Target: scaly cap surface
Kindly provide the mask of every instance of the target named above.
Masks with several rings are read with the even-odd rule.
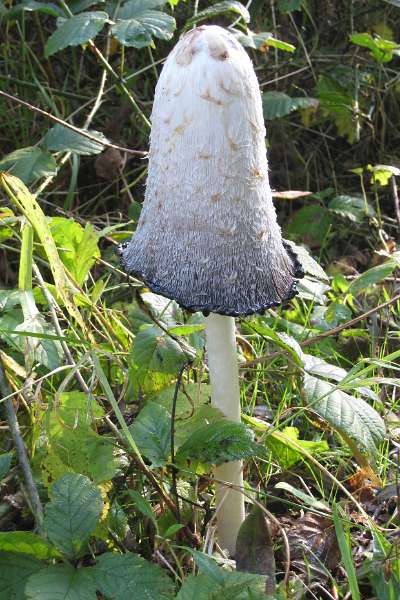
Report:
[[[120,252],[125,269],[143,280],[154,292],[176,300],[182,306],[192,311],[212,312],[235,316],[262,312],[291,298],[295,293],[296,279],[303,276],[301,267],[294,253],[281,237],[269,186],[261,95],[251,60],[233,35],[218,26],[202,26],[187,33],[174,48],[167,59],[156,87],[152,116],[148,177],[144,204],[137,229],[130,243],[121,245]]]

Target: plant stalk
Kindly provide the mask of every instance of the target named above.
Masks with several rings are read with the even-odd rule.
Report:
[[[221,410],[228,420],[241,422],[239,376],[235,332],[235,323],[234,318],[211,313],[206,320],[206,332],[208,364],[211,386],[211,399],[212,405]],[[216,487],[216,515],[218,540],[221,547],[228,550],[232,557],[235,553],[236,541],[239,528],[245,518],[244,495],[240,492],[217,482]],[[215,477],[219,480],[225,481],[241,488],[243,484],[243,465],[242,460],[223,464],[215,468]]]

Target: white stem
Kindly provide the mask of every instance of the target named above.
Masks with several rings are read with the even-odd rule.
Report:
[[[237,422],[241,420],[239,379],[235,333],[235,323],[234,318],[211,313],[206,320],[206,332],[208,363],[211,386],[211,397],[212,405],[221,410],[228,420]],[[232,490],[220,484],[216,484],[217,522],[218,541],[221,547],[227,549],[231,555],[235,554],[236,539],[238,531],[245,517],[244,498],[242,493]],[[215,468],[215,478],[243,487],[242,460],[230,463],[226,463]]]

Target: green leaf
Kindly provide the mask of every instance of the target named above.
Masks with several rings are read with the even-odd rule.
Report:
[[[117,469],[117,462],[114,456],[113,444],[111,438],[99,434],[92,429],[92,423],[97,419],[101,418],[104,412],[94,399],[81,392],[66,392],[59,395],[58,402],[48,413],[46,422],[48,439],[47,454],[41,458],[41,469],[45,483],[56,480],[66,472],[74,472],[83,474],[91,478],[94,482],[99,483],[110,480],[115,474]]]
[[[393,272],[398,266],[396,260],[389,259],[383,263],[369,269],[352,281],[348,289],[348,293],[356,296],[369,287],[384,280],[387,277],[391,276]]]
[[[318,455],[329,450],[327,442],[323,440],[319,441],[311,441],[299,439],[299,430],[295,427],[285,427],[282,432],[276,431],[266,437],[265,442],[267,446],[271,451],[273,455],[278,461],[283,470],[287,470],[302,459],[306,460],[300,449],[303,449],[311,455]],[[293,440],[295,444],[290,443]]]
[[[134,340],[131,355],[131,374],[132,382],[135,388],[141,385],[148,383],[150,387],[157,388],[159,382],[163,383],[171,379],[171,376],[177,374],[179,370],[187,361],[188,357],[184,352],[179,344],[169,336],[166,332],[156,325],[144,324],[140,328]]]
[[[0,483],[3,478],[5,478],[8,473],[10,469],[12,458],[12,453],[1,453],[0,456]]]
[[[132,499],[136,509],[152,522],[157,529],[157,522],[151,505],[145,497],[141,494],[135,490],[130,489],[128,492],[131,499]]]
[[[318,99],[307,97],[291,97],[282,92],[274,91],[270,92],[265,92],[262,96],[264,115],[265,119],[272,120],[286,116],[292,112],[300,109],[313,108],[318,108]]]
[[[0,600],[26,600],[25,589],[26,582],[31,575],[40,571],[43,567],[43,563],[35,558],[29,555],[4,552],[0,552]]]
[[[52,217],[48,224],[53,238],[58,250],[61,260],[73,278],[79,285],[83,284],[90,270],[100,256],[100,251],[98,245],[98,236],[90,222],[86,224],[85,228],[75,221],[62,217]]]
[[[176,455],[177,460],[182,461],[187,459],[194,460],[204,463],[219,465],[223,463],[248,458],[252,456],[266,457],[265,449],[254,441],[254,435],[251,429],[240,423],[231,422],[226,420],[222,420],[199,428],[181,445]]]
[[[200,575],[196,577],[191,576],[186,579],[177,597],[177,600],[262,600],[266,599],[265,590],[265,577],[248,573],[244,573],[237,571],[231,571],[219,567],[213,558],[201,552],[188,548],[188,550],[193,557],[200,571]]]
[[[302,266],[304,271],[310,275],[316,278],[329,283],[329,276],[325,272],[318,262],[313,258],[308,250],[303,246],[297,245],[290,241],[286,240],[286,243],[290,245],[297,256]]]
[[[170,436],[171,424],[170,415],[165,408],[153,402],[148,402],[138,415],[133,423],[129,428],[134,440],[140,451],[147,459],[151,461],[153,467],[159,467],[165,465],[168,460],[170,452]]]
[[[108,18],[107,12],[95,11],[93,12],[84,12],[61,21],[59,27],[55,30],[47,41],[45,48],[45,56],[47,57],[69,46],[75,46],[86,43],[100,32]]]
[[[382,186],[387,186],[391,180],[392,176],[400,176],[400,169],[391,165],[385,165],[380,164],[376,165],[368,165],[367,168],[368,171],[372,172],[371,181],[372,185],[377,183]]]
[[[296,211],[292,219],[287,228],[288,233],[311,247],[320,246],[325,239],[329,231],[332,221],[332,217],[324,206],[317,204],[308,204]]]
[[[75,14],[81,12],[94,5],[103,4],[105,3],[105,0],[69,0],[68,5],[71,11]]]
[[[175,412],[177,420],[186,420],[192,417],[198,408],[208,402],[210,398],[210,386],[206,384],[191,383],[183,385],[181,385],[177,395]],[[171,413],[172,409],[172,405],[176,384],[163,389],[152,396],[151,400],[164,407]]]
[[[0,551],[19,553],[36,556],[35,557],[40,560],[44,560],[55,557],[60,557],[59,553],[48,541],[33,533],[28,531],[11,531],[9,532],[0,532]]]
[[[171,327],[168,329],[168,333],[175,336],[184,336],[201,331],[205,330],[205,325],[203,324],[193,324],[191,325],[178,325]]]
[[[55,4],[53,3],[34,1],[36,0],[26,0],[14,6],[4,15],[6,19],[13,19],[17,17],[24,12],[37,12],[46,14],[55,17],[65,16],[63,10]],[[0,13],[1,16],[1,10]]]
[[[161,568],[132,553],[121,554],[111,553],[104,553],[99,558],[96,565],[93,569],[99,591],[105,596],[114,600],[126,600],[130,598],[137,600],[165,600],[171,597],[173,586],[172,581]]]
[[[103,509],[103,502],[99,490],[87,477],[77,474],[67,473],[52,486],[52,501],[46,505],[43,527],[48,537],[60,551],[69,556],[76,556],[87,542],[96,526]]]
[[[0,162],[0,171],[8,171],[23,181],[25,184],[29,184],[33,181],[41,177],[46,177],[56,174],[57,170],[57,165],[55,159],[47,152],[37,147],[25,147],[17,150],[5,156]]]
[[[350,446],[364,454],[368,455],[373,462],[378,454],[378,446],[383,442],[385,435],[385,425],[379,414],[364,400],[349,395],[327,382],[307,374],[304,378],[304,389],[305,397],[310,408],[330,424],[332,428],[342,435]]]
[[[197,23],[207,19],[213,19],[218,16],[224,14],[232,14],[235,18],[240,17],[246,23],[250,23],[250,15],[246,7],[240,2],[233,0],[227,0],[212,5],[198,12],[197,15],[188,20],[185,25],[185,30]]]
[[[351,598],[354,600],[361,600],[361,598],[358,583],[358,577],[356,573],[356,569],[353,561],[351,545],[349,527],[347,526],[345,531],[341,520],[339,514],[337,505],[334,505],[333,510],[333,519],[338,543],[344,567],[345,572],[347,576],[351,593]]]
[[[341,84],[339,76],[337,77],[324,75],[319,78],[316,90],[322,112],[326,115],[333,118],[339,134],[342,137],[346,137],[350,144],[354,142],[356,138],[356,116],[357,106],[352,92],[345,86]]]
[[[26,597],[30,600],[97,600],[95,581],[92,576],[93,569],[89,568],[82,568],[76,569],[72,566],[68,564],[62,565],[53,565],[43,569],[29,578],[26,587]]]
[[[393,54],[398,54],[400,47],[398,43],[388,40],[382,38],[376,34],[372,35],[366,32],[367,33],[361,33],[350,35],[350,41],[355,44],[369,49],[372,56],[380,63],[390,62],[393,58]]]
[[[353,222],[358,223],[364,222],[367,217],[374,217],[375,212],[371,205],[365,201],[363,197],[359,196],[340,195],[333,198],[328,205],[329,210]]]
[[[278,9],[280,12],[285,14],[290,13],[297,10],[301,10],[301,8],[302,0],[278,0],[278,4],[277,5]]]
[[[394,6],[400,8],[400,0],[383,0],[386,2],[393,5]]]
[[[110,142],[103,133],[95,130],[82,130],[95,138],[99,141],[94,141],[60,124],[57,124],[49,130],[48,130],[42,142],[43,145],[46,149],[57,152],[64,151],[70,151],[80,155],[93,155],[98,154],[104,150],[103,142]]]
[[[246,34],[236,30],[233,31],[237,37],[238,41],[245,47],[250,47],[264,52],[268,51],[268,47],[274,47],[284,51],[293,53],[295,50],[295,46],[274,37],[272,33],[266,32],[254,33],[248,29]]]
[[[121,44],[125,46],[139,48],[150,46],[153,37],[165,40],[170,40],[176,27],[175,19],[171,16],[161,11],[152,10],[152,8],[165,4],[165,2],[134,0],[130,0],[124,4],[118,12],[117,18],[117,22],[112,26],[111,31]]]

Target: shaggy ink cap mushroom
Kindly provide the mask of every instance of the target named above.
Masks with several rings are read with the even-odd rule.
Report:
[[[274,208],[269,184],[261,94],[250,58],[232,34],[217,26],[201,26],[187,33],[178,43],[167,58],[156,87],[152,116],[148,176],[144,204],[135,234],[130,242],[121,246],[119,250],[124,268],[144,281],[154,292],[175,300],[187,310],[234,316],[261,313],[290,299],[296,294],[296,279],[303,277],[301,265],[291,247],[282,239]]]

